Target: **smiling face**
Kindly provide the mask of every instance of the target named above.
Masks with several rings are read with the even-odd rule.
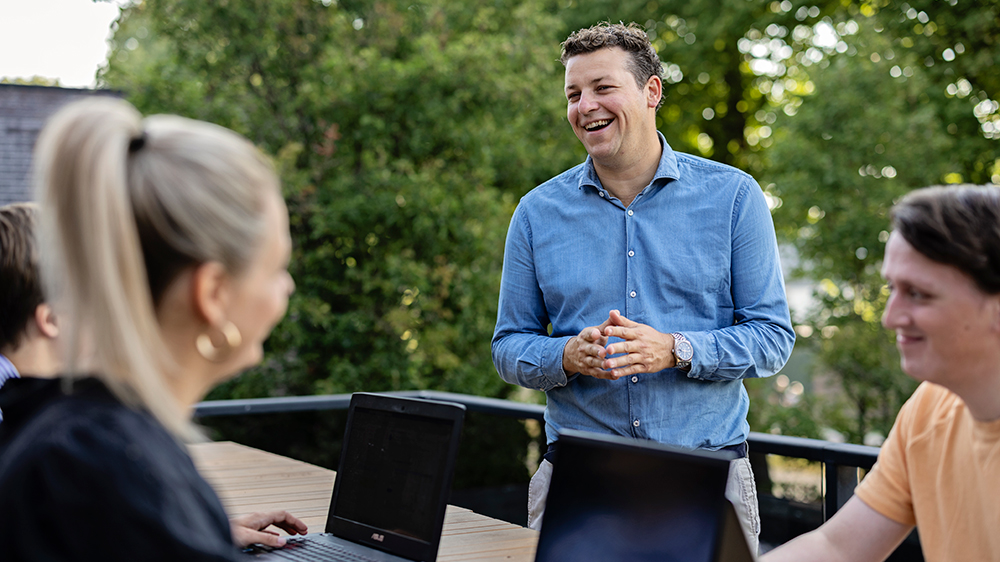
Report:
[[[576,135],[597,165],[612,168],[623,168],[648,159],[650,154],[659,152],[660,147],[656,139],[655,112],[661,95],[662,85],[658,76],[649,77],[644,87],[639,87],[629,68],[629,54],[621,48],[613,47],[571,57],[565,64],[565,94],[568,102],[567,117]]]
[[[984,293],[967,274],[952,266],[933,261],[917,251],[899,233],[893,233],[888,241],[882,272],[891,292],[882,320],[883,326],[896,332],[896,341],[901,357],[901,367],[912,378],[938,383],[954,391],[975,380],[977,375],[996,368],[1000,345],[1000,296]]]

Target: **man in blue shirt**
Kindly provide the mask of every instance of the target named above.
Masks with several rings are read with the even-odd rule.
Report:
[[[44,301],[39,272],[38,258],[34,236],[38,208],[28,202],[0,207],[0,387],[9,379],[19,377],[21,373],[37,376],[51,376],[57,373],[60,364],[57,358],[56,341],[58,330],[51,308]]]
[[[741,456],[731,467],[727,496],[734,503],[752,547],[756,547],[759,525],[756,492],[746,453],[748,397],[741,379],[773,375],[785,364],[794,343],[771,216],[762,191],[752,177],[732,167],[673,151],[656,128],[655,116],[662,99],[662,66],[644,31],[636,25],[604,24],[573,33],[562,46],[568,121],[589,155],[585,162],[535,188],[521,200],[511,220],[506,243],[497,322],[492,347],[494,363],[504,381],[547,392],[546,435],[552,445],[563,428],[637,437],[691,449],[732,449]],[[544,460],[529,488],[529,527],[539,527],[552,466]]]

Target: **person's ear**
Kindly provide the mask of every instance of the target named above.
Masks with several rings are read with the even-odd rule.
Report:
[[[36,306],[34,317],[36,326],[40,334],[49,339],[54,339],[58,337],[59,333],[59,329],[56,318],[51,306],[45,303]]]
[[[655,109],[658,105],[663,94],[662,80],[658,76],[654,75],[647,80],[647,83],[645,89],[648,107]]]
[[[195,268],[191,276],[192,305],[196,317],[210,326],[220,328],[228,321],[228,306],[231,298],[232,284],[230,276],[220,262],[211,261],[202,264]]]

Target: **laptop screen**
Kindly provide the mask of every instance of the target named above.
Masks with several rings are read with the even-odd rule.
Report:
[[[441,476],[446,473],[454,425],[454,421],[397,412],[355,407],[337,478],[339,491],[331,510],[332,516],[425,542],[434,541],[436,519],[446,479]]]
[[[559,442],[536,558],[537,562],[573,562],[601,560],[712,562],[720,538],[728,461],[648,448],[633,440],[629,445],[616,444],[610,440],[576,439],[569,435],[562,435]]]

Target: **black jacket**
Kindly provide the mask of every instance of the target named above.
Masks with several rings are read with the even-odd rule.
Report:
[[[66,388],[63,380],[22,378],[8,381],[0,391],[0,407],[5,415],[0,427],[0,560],[10,562],[25,560],[230,561],[242,558],[232,542],[228,519],[218,497],[197,471],[186,451],[150,414],[124,406],[97,379],[81,379]]]

